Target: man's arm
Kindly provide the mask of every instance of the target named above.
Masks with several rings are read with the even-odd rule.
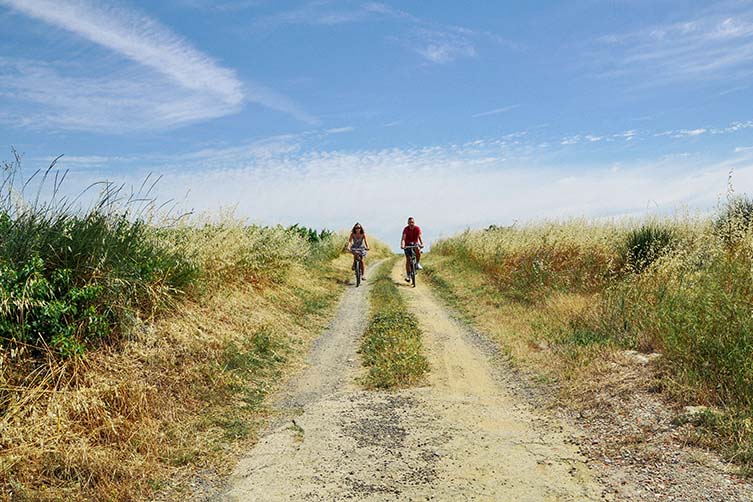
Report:
[[[402,234],[400,248],[403,249],[405,248],[405,229]]]

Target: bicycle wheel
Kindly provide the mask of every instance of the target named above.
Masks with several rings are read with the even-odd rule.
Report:
[[[411,277],[412,287],[416,288],[416,265],[415,256],[413,256],[411,260]]]
[[[361,282],[361,276],[362,274],[361,269],[362,265],[360,260],[356,259],[355,269],[356,283],[356,287],[359,287]]]

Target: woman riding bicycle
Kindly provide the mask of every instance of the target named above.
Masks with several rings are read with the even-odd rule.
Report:
[[[365,281],[365,263],[364,259],[369,249],[369,247],[364,230],[360,223],[356,223],[353,228],[349,237],[347,246],[347,250],[353,254],[354,258],[352,269],[355,270],[356,262],[360,257],[361,265],[361,279]]]

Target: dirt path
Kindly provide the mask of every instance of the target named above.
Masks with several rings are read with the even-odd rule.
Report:
[[[423,283],[416,288],[402,288],[423,327],[431,372],[427,386],[392,393],[359,391],[356,380],[359,372],[356,349],[366,321],[368,286],[347,291],[335,321],[311,353],[309,369],[275,402],[283,414],[275,426],[237,466],[222,500],[602,500],[602,488],[596,484],[573,446],[567,443],[569,431],[538,414],[505,390],[504,375],[497,372],[477,339],[449,317]],[[392,276],[399,283],[399,264]]]

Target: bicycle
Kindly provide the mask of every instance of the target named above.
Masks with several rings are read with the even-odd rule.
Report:
[[[416,277],[417,267],[416,254],[414,249],[422,247],[418,245],[409,245],[404,247],[405,250],[410,250],[409,256],[409,260],[410,265],[409,270],[409,276],[412,287],[416,288]]]
[[[356,287],[359,287],[363,276],[363,272],[364,268],[363,263],[364,256],[359,253],[353,251],[351,248],[346,249],[354,256],[354,264],[353,269],[355,273]],[[368,248],[365,248],[365,252],[369,250]]]
[[[354,266],[355,274],[355,283],[356,287],[359,287],[361,282],[363,266],[363,256],[354,254],[355,260]]]

